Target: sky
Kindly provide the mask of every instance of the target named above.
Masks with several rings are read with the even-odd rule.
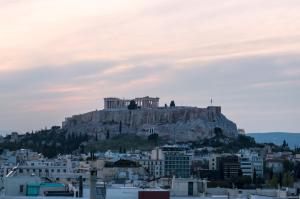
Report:
[[[213,97],[213,104],[222,106],[222,112],[240,128],[244,128],[248,132],[284,131],[291,132],[300,132],[300,0],[223,0],[161,0],[157,1],[141,0],[42,0],[0,0],[0,131],[4,132],[17,131],[21,133],[61,124],[66,117],[103,108],[103,98],[109,96],[128,98],[147,96],[160,97],[160,104],[164,105],[174,99],[177,106],[188,106],[207,107]]]

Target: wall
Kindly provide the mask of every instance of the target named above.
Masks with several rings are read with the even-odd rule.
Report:
[[[38,183],[38,185],[41,181],[39,180],[41,179],[36,176],[14,176],[10,177],[4,178],[4,182],[5,194],[7,196],[25,196],[26,194],[26,184],[30,184],[31,183],[33,184]],[[23,189],[23,193],[20,193],[20,185],[24,185]]]
[[[65,122],[63,122],[63,129],[67,130],[70,133],[80,134],[81,133],[87,133],[91,136],[98,135],[98,139],[106,139],[107,132],[109,132],[111,137],[124,133],[136,134],[140,136],[149,137],[149,129],[153,129],[159,136],[168,140],[185,141],[193,141],[197,139],[209,138],[213,136],[214,128],[218,127],[222,129],[224,134],[230,137],[236,137],[238,134],[236,124],[229,120],[222,114],[218,112],[218,108],[213,108],[179,107],[174,107],[172,108],[158,108],[134,110],[107,110],[95,111],[79,115],[72,116],[71,118],[67,118]]]

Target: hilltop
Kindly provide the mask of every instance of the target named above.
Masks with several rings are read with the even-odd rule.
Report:
[[[210,138],[214,136],[214,130],[217,128],[221,129],[225,136],[233,138],[237,137],[238,133],[236,124],[225,117],[221,112],[221,107],[214,106],[210,106],[206,108],[188,107],[167,107],[145,108],[132,110],[126,109],[109,109],[99,110],[70,117],[65,120],[62,125],[62,129],[71,134],[87,134],[91,137],[95,137],[99,140],[106,140],[110,138],[124,134],[128,134],[135,135],[146,138],[153,133],[158,134],[161,139],[172,141],[183,142],[194,141],[200,139]]]
[[[79,151],[84,152],[94,150],[98,150],[102,151],[110,149],[115,150],[134,149],[149,150],[156,146],[171,143],[189,143],[197,147],[209,146],[220,147],[220,150],[235,150],[242,147],[232,143],[248,143],[251,145],[255,144],[249,139],[244,140],[238,134],[237,127],[235,123],[227,118],[221,111],[221,107],[217,106],[210,106],[203,108],[184,106],[175,106],[174,100],[170,106],[159,107],[159,98],[142,97],[132,100],[128,100],[116,98],[105,98],[104,109],[71,116],[62,123],[62,127],[55,126],[50,129],[45,129],[35,132],[19,135],[16,133],[6,136],[2,141],[0,148],[13,150],[21,148],[29,148],[42,153],[48,157],[52,157],[60,153],[71,153],[75,151]]]

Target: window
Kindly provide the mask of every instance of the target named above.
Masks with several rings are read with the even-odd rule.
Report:
[[[23,169],[19,169],[19,173],[23,173]]]
[[[24,189],[24,185],[20,185],[19,190],[20,193],[23,193]]]

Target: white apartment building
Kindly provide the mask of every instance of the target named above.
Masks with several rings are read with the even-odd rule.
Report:
[[[159,178],[165,176],[164,161],[164,155],[161,149],[160,148],[156,148],[152,150],[151,155],[152,156],[145,158],[141,158],[143,159],[139,160],[139,164],[142,166],[149,172],[150,176],[151,176],[155,178]]]
[[[81,176],[85,179],[89,177],[84,173],[75,173],[73,168],[72,167],[72,163],[70,159],[57,159],[51,160],[45,159],[41,159],[39,160],[27,161],[23,164],[16,167],[16,165],[12,166],[12,165],[4,167],[4,175],[7,175],[15,166],[16,168],[15,170],[18,175],[25,175],[29,176],[33,174],[40,177],[45,177],[57,180],[64,180],[69,181],[78,179],[80,175]]]
[[[15,156],[16,154],[17,163],[22,164],[23,164],[27,161],[38,160],[44,158],[43,155],[36,152],[31,151],[33,150],[27,149],[19,149],[18,151],[17,149]]]
[[[256,173],[256,177],[263,177],[263,159],[258,152],[247,149],[241,149],[237,155],[239,156],[240,160],[240,165],[242,172],[244,176],[250,176],[252,179],[255,171]]]
[[[165,175],[164,172],[164,161],[162,160],[143,159],[141,159],[140,161],[139,159],[139,164],[145,168],[149,173],[151,177],[158,178],[163,177]]]

